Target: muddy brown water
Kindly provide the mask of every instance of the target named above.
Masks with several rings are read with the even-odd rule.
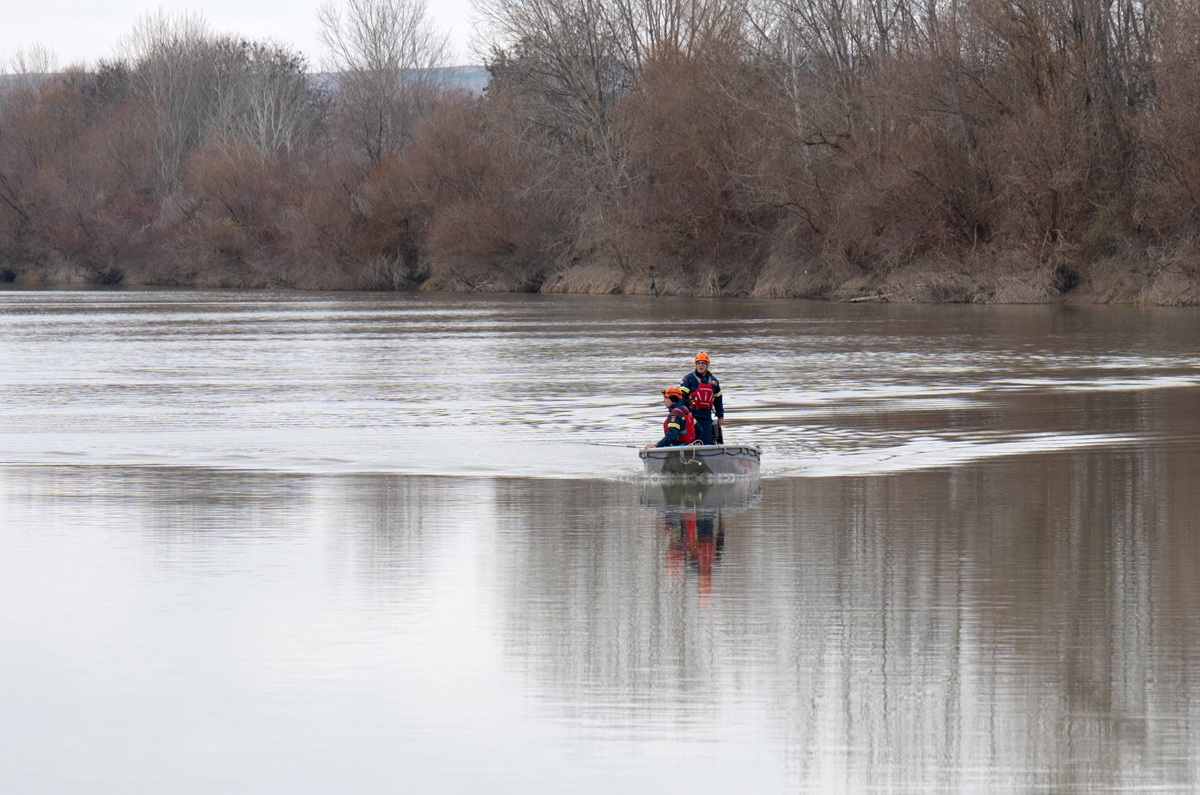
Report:
[[[0,291],[0,792],[613,792],[1057,792],[1196,791],[1200,751],[1200,490],[1200,314],[1190,310],[1039,307],[862,306],[670,299]],[[644,481],[635,449],[661,433],[660,389],[680,378],[697,349],[709,351],[729,404],[728,437],[763,447],[763,478],[705,484]]]

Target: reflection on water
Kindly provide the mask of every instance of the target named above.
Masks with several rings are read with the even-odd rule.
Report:
[[[667,547],[666,554],[667,572],[672,579],[680,580],[688,570],[695,575],[698,589],[703,602],[707,605],[707,598],[711,591],[713,574],[724,546],[725,534],[724,518],[720,510],[684,507],[665,512],[663,522]]]
[[[648,479],[643,486],[643,502],[657,509],[657,518],[666,539],[666,571],[670,580],[676,582],[694,578],[702,604],[706,606],[712,589],[712,581],[724,547],[726,527],[726,513],[735,512],[756,503],[761,495],[761,485],[758,478],[735,479]]]
[[[761,498],[762,486],[760,478],[714,478],[704,479],[646,478],[642,484],[642,500],[645,505],[666,510],[686,508],[716,511],[739,510],[755,505]]]
[[[73,468],[0,469],[0,645],[6,790],[38,792],[372,789],[385,780],[425,790],[518,789],[534,770],[547,789],[604,792],[625,781],[679,790],[985,792],[1131,790],[1189,791],[1196,788],[1200,606],[1195,446],[1174,446],[1115,456],[1087,451],[880,477],[698,483],[290,475],[192,470]]]
[[[511,579],[505,621],[509,660],[533,672],[534,690],[588,737],[634,736],[647,741],[680,735],[718,745],[732,735],[772,748],[795,788],[820,792],[871,790],[971,792],[1131,790],[1145,787],[1186,793],[1199,785],[1195,744],[1199,590],[1192,572],[1200,557],[1193,530],[1198,502],[1176,480],[1195,476],[1192,450],[1114,458],[1091,454],[1013,460],[955,471],[869,479],[766,481],[761,500],[743,509],[649,498],[643,529],[622,529],[610,504],[622,502],[615,489],[593,503],[595,512],[539,533],[539,498],[521,490],[529,515],[503,524],[529,532],[505,548]],[[580,493],[564,486],[553,499],[580,503]]]
[[[0,792],[298,792],[1108,792],[1200,790],[1200,535],[1200,412],[1193,314],[1033,308],[868,308],[737,302],[704,305],[714,316],[696,320],[696,303],[413,297],[269,298],[253,302],[235,294],[42,294],[0,305],[0,543]],[[657,434],[659,407],[634,396],[689,356],[708,332],[727,342],[730,434],[765,445],[766,478],[708,483],[640,480],[634,446]]]

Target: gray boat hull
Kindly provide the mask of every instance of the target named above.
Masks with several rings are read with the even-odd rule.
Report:
[[[638,451],[647,475],[678,477],[753,477],[760,473],[761,449],[750,445],[686,445],[688,446],[654,448]]]

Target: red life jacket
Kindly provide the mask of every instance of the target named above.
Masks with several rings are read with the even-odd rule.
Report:
[[[710,409],[714,406],[715,396],[712,384],[699,381],[697,386],[688,394],[688,401],[691,406],[700,409]]]
[[[679,436],[679,442],[682,444],[690,444],[696,439],[695,426],[695,421],[690,412],[682,408],[672,408],[664,422],[664,434],[669,433],[669,425],[678,412],[684,420],[684,424]]]

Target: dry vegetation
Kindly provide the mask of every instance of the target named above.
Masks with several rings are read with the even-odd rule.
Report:
[[[429,26],[421,0],[349,0],[320,12],[321,34],[335,57],[337,79],[314,80],[303,57],[280,46],[215,35],[196,17],[149,17],[132,33],[121,57],[92,69],[36,73],[24,60],[0,88],[0,280],[12,282],[631,293],[823,297],[836,300],[1032,302],[1067,300],[1192,304],[1200,299],[1200,6],[1189,0],[481,0],[479,7],[495,42],[483,97],[436,82],[446,43]]]

